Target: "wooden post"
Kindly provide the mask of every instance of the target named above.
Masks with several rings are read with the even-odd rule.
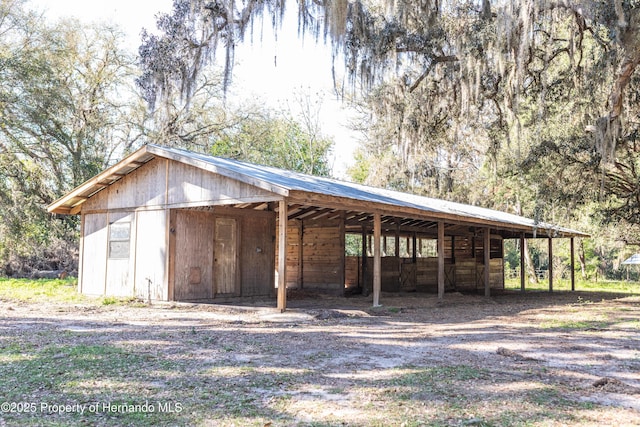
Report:
[[[85,224],[86,214],[81,213],[80,236],[79,251],[78,276],[78,290],[77,288],[78,293],[82,294],[83,276],[83,266],[85,258],[84,253],[84,242]]]
[[[451,236],[451,250],[452,264],[456,265],[455,264],[456,260],[455,243],[455,236]]]
[[[412,263],[414,263],[414,265],[417,261],[417,233],[414,231],[412,235]]]
[[[381,215],[377,212],[374,216],[374,243],[373,288],[373,306],[376,307],[380,305],[379,301],[381,289]]]
[[[278,244],[278,281],[277,304],[277,308],[283,313],[286,309],[286,299],[287,295],[286,290],[286,270],[287,236],[288,212],[287,201],[284,199],[279,202]]]
[[[571,267],[570,271],[571,277],[571,290],[575,292],[575,254],[574,237],[570,238],[570,249]],[[627,272],[628,274],[628,269]]]
[[[438,272],[437,276],[438,286],[438,299],[441,300],[443,299],[445,290],[445,244],[445,227],[443,221],[439,221],[438,224],[437,250],[438,256]]]
[[[553,240],[550,236],[548,239],[548,264],[549,286],[549,292],[553,292]]]
[[[395,226],[396,224],[395,233],[395,256],[399,258],[400,256],[400,220],[399,218],[395,218]]]
[[[395,226],[395,251],[397,274],[395,281],[397,285],[398,290],[400,290],[401,286],[402,264],[402,260],[400,256],[400,218],[394,218]]]
[[[304,221],[299,219],[298,224],[298,249],[297,254],[298,260],[298,288],[303,290],[304,286],[304,262],[303,258],[304,244]]]
[[[521,292],[525,292],[526,273],[525,262],[525,248],[526,244],[525,239],[525,235],[523,232],[520,238],[520,270]]]
[[[342,286],[342,292],[343,296],[346,289],[345,285],[346,279],[346,243],[345,222],[346,214],[343,210],[340,215],[340,223],[339,228],[340,238],[340,253],[341,251],[339,278],[340,285]]]
[[[361,251],[362,249],[361,269],[362,269],[360,286],[364,295],[368,295],[369,290],[368,289],[368,285],[366,282],[366,275],[368,254],[367,243],[368,238],[367,235],[367,231],[365,225],[362,228],[362,246]]]
[[[484,234],[484,279],[485,296],[488,297],[490,296],[490,249],[491,251],[490,244],[490,229],[485,227]]]

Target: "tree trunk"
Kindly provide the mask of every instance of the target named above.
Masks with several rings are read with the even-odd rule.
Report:
[[[533,260],[530,252],[528,248],[528,244],[526,238],[524,241],[524,246],[525,260],[526,270],[531,282],[537,284],[539,282],[534,266]]]
[[[585,255],[584,246],[584,242],[581,238],[580,242],[578,254],[579,261],[580,263],[581,273],[583,280],[587,280],[586,268]]]

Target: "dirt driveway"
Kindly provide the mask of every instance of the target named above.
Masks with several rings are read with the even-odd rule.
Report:
[[[108,411],[104,407],[91,413],[52,411],[40,406],[30,414],[11,412],[0,413],[0,425],[52,424],[145,425],[381,425],[640,425],[640,297],[575,292],[510,294],[487,298],[471,295],[447,294],[443,303],[428,294],[382,295],[383,307],[371,308],[368,297],[330,298],[317,295],[291,295],[287,313],[277,313],[270,304],[253,306],[161,304],[151,306],[82,304],[70,306],[0,301],[0,383],[4,384],[0,401],[57,402],[85,405],[107,401],[132,405],[152,401],[156,411]],[[181,410],[166,411],[172,404]]]

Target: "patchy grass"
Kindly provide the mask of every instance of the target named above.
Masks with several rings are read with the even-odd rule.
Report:
[[[575,290],[578,291],[615,293],[617,294],[640,295],[640,283],[636,282],[618,281],[589,281],[576,278]],[[533,283],[527,282],[525,286],[525,290],[536,291],[549,291],[549,285],[547,280],[541,280],[537,283]],[[570,280],[562,279],[555,279],[553,285],[553,291],[571,291],[571,284]],[[520,278],[505,279],[505,288],[512,290],[520,290]]]
[[[610,326],[610,323],[605,321],[589,320],[551,320],[553,321],[542,322],[539,328],[546,329],[578,330],[597,330],[604,329]]]
[[[28,299],[15,289],[33,286],[28,280],[10,285],[11,293],[0,298],[0,402],[15,405],[0,413],[0,426],[56,426],[79,425],[112,426],[338,426],[470,426],[633,425],[640,413],[629,408],[605,406],[579,399],[598,392],[583,377],[598,375],[594,349],[608,347],[599,354],[616,354],[616,365],[626,375],[637,370],[640,353],[635,350],[638,338],[639,298],[561,293],[496,296],[490,299],[472,296],[451,296],[448,305],[438,304],[433,296],[414,296],[390,300],[388,309],[368,314],[369,299],[316,300],[316,304],[361,304],[351,317],[318,320],[292,307],[292,318],[275,322],[255,311],[222,306],[145,306],[128,299],[83,299],[83,305],[51,306],[41,301],[64,302],[76,288],[61,284],[44,299]],[[575,367],[558,368],[557,360],[530,359],[504,356],[495,352],[501,346],[513,348],[525,355],[546,347],[545,358],[560,354],[564,365],[575,363]],[[626,324],[625,336],[610,340],[611,328]],[[607,364],[607,376],[615,368]]]
[[[20,279],[0,278],[0,300],[7,300],[25,302],[42,302],[73,303],[83,302],[88,299],[77,292],[77,279],[73,278],[61,279]]]

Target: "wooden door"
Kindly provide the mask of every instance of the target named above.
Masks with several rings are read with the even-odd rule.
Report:
[[[174,299],[180,301],[209,299],[213,297],[212,262],[213,238],[213,215],[207,212],[183,210],[178,210],[176,216],[174,266],[175,271],[174,292]]]
[[[235,218],[217,217],[215,219],[214,244],[214,260],[213,275],[214,279],[215,293],[225,295],[238,294],[237,265],[237,223]]]

